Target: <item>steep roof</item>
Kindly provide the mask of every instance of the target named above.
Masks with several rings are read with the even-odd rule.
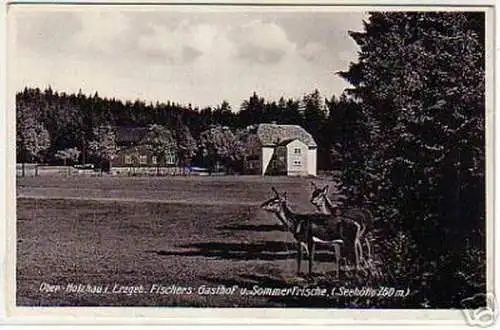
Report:
[[[311,134],[306,131],[305,129],[298,125],[290,125],[268,124],[263,124],[257,125],[256,133],[259,139],[261,144],[265,146],[275,146],[287,141],[298,139],[309,147],[317,147],[317,145],[313,138]]]
[[[303,143],[300,139],[296,138],[293,138],[289,139],[283,140],[276,144],[279,146],[286,146],[292,142],[298,140],[302,142]]]
[[[116,139],[118,144],[125,143],[139,143],[142,138],[144,137],[147,132],[148,128],[146,127],[142,127],[120,126],[116,126],[115,129],[116,135]]]

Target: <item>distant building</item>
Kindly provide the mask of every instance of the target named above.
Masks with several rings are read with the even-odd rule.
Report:
[[[163,157],[158,158],[144,145],[140,143],[147,133],[148,129],[147,127],[136,127],[120,126],[115,128],[116,136],[116,142],[119,150],[111,165],[113,171],[136,172],[140,169],[153,171],[156,167],[173,167],[177,165],[177,157],[175,153],[167,154]]]
[[[300,126],[296,125],[260,124],[248,128],[249,133],[246,139],[244,160],[243,165],[245,174],[273,175],[306,176],[316,176],[317,172],[317,145],[312,136]]]

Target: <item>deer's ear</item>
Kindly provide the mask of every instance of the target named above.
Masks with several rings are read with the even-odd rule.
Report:
[[[328,193],[329,187],[327,184],[323,189],[323,193],[326,194]]]

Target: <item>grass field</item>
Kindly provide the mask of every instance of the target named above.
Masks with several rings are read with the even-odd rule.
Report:
[[[252,288],[256,285],[273,288],[310,287],[319,283],[296,276],[295,249],[292,236],[283,229],[276,219],[258,208],[260,203],[272,196],[271,185],[287,193],[292,207],[299,212],[314,212],[309,202],[310,179],[281,177],[228,177],[41,177],[17,178],[17,304],[25,306],[65,306],[69,305],[112,306],[194,306],[225,307],[314,306],[307,297],[286,298],[267,295],[247,295],[241,293],[240,288]],[[315,269],[319,278],[330,278],[333,265],[331,251],[318,251]],[[216,288],[222,285],[231,288],[235,285],[239,288],[231,294],[207,294],[207,287]],[[315,304],[322,307],[331,300],[316,300]],[[65,291],[79,286],[87,292]],[[88,292],[99,289],[103,290],[107,292]],[[307,270],[307,262],[303,263],[303,270]]]

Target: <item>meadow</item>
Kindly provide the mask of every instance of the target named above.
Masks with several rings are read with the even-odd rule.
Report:
[[[252,290],[253,294],[241,294],[240,289],[270,288],[301,289],[318,286],[331,292],[334,266],[331,251],[318,251],[314,279],[296,275],[295,246],[292,237],[273,216],[259,209],[260,203],[272,196],[271,186],[287,192],[292,208],[299,212],[314,212],[309,202],[311,180],[305,178],[240,176],[214,177],[44,177],[17,178],[17,304],[23,306],[165,306],[253,307],[312,306],[324,307],[331,304],[331,300],[306,297],[279,297]],[[239,289],[231,294],[226,290],[235,286]],[[308,269],[305,261],[302,270]]]

